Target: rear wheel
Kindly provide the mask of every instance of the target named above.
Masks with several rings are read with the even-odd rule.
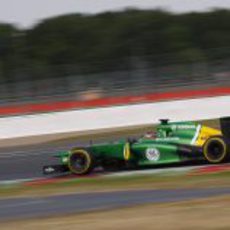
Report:
[[[221,137],[213,137],[209,139],[208,139],[206,143],[204,144],[203,149],[203,153],[206,160],[210,163],[220,163],[226,161],[226,158],[227,160],[229,154],[228,151],[228,147],[223,138]]]
[[[88,150],[84,149],[74,149],[71,154],[69,158],[69,161],[68,166],[70,170],[73,174],[82,175],[87,174],[91,172],[94,166],[93,158],[91,154]]]

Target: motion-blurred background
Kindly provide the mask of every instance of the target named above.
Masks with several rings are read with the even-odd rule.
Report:
[[[163,9],[153,9],[151,0],[148,5],[145,1],[145,9],[138,9],[128,5],[124,5],[125,9],[116,10],[93,14],[79,13],[76,7],[76,13],[66,13],[65,15],[49,17],[48,13],[45,19],[36,21],[33,25],[25,27],[6,22],[0,24],[0,105],[12,103],[33,102],[65,100],[85,100],[118,95],[140,95],[144,93],[195,88],[202,88],[210,86],[225,86],[230,84],[230,9],[210,9],[210,5],[193,12],[186,7],[186,1],[173,1],[178,5],[185,8],[185,12],[175,11],[171,12]],[[22,9],[16,3],[12,12],[16,14]],[[21,7],[25,7],[22,0]],[[6,17],[4,21],[11,20]],[[202,8],[202,0],[199,4]],[[89,9],[93,7],[91,2]],[[51,7],[55,8],[55,3]]]

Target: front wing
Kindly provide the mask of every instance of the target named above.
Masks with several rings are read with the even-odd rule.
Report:
[[[48,175],[52,174],[61,173],[68,172],[69,170],[68,166],[66,165],[47,165],[43,167],[43,174]]]

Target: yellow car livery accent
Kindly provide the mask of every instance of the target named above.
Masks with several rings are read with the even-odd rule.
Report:
[[[124,155],[124,158],[127,162],[129,160],[131,155],[130,148],[130,144],[128,143],[126,143],[124,147],[124,153],[123,151]]]
[[[210,137],[215,136],[221,136],[222,134],[222,132],[220,130],[204,126],[201,126],[200,131],[199,129],[199,134],[197,136],[197,140],[196,138],[195,145],[198,146],[203,146],[204,144]]]

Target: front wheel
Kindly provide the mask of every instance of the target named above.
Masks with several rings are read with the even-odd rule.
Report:
[[[203,148],[203,153],[206,160],[210,163],[221,163],[227,160],[228,156],[229,156],[228,147],[226,143],[222,137],[213,137],[209,139],[208,139],[204,145]]]
[[[69,157],[69,161],[68,165],[69,169],[73,174],[82,175],[87,174],[91,172],[94,166],[93,158],[91,153],[88,150],[84,149],[74,149]]]

